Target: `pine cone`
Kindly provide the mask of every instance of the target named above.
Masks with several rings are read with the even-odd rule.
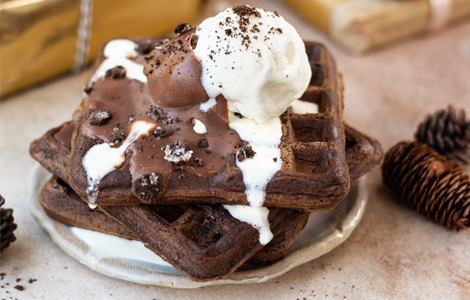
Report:
[[[426,120],[419,125],[415,136],[418,141],[429,145],[439,152],[455,162],[461,164],[470,164],[470,121],[465,119],[465,111],[462,109],[457,112],[453,107],[449,106],[447,110],[440,110],[431,115],[428,116]]]
[[[7,209],[1,208],[5,202],[5,200],[0,194],[0,253],[9,246],[13,242],[17,239],[13,232],[17,228],[17,224],[14,223],[13,213],[13,209]]]
[[[417,211],[430,220],[452,229],[458,230],[470,227],[470,182],[467,175],[463,175],[462,170],[445,157],[440,155],[433,149],[425,144],[414,142],[401,142],[394,146],[386,153],[382,170],[384,184],[393,190],[411,208]]]

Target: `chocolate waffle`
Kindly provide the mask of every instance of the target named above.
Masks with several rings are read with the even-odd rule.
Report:
[[[54,176],[44,186],[38,196],[40,204],[51,218],[68,225],[118,236],[129,239],[138,240],[136,235],[118,222],[104,214],[98,206],[96,209],[90,209],[86,203],[80,199],[72,189],[62,180]],[[304,213],[300,218],[296,218],[286,229],[275,236],[271,242],[264,246],[262,250],[256,253],[248,262],[262,264],[276,261],[285,256],[290,247],[300,232],[304,227],[308,219],[308,213]],[[164,214],[164,219],[169,220],[173,220],[178,217],[178,213],[184,210],[186,206],[162,206],[153,208],[158,211],[160,215]]]
[[[68,183],[68,168],[71,150],[70,145],[74,124],[70,121],[63,124],[46,132],[44,136],[32,142],[30,148],[30,155],[49,171],[64,181]],[[350,179],[355,180],[371,170],[382,160],[383,154],[380,144],[374,139],[360,132],[346,124],[344,124],[346,140],[345,149],[346,156]]]
[[[349,190],[349,178],[344,149],[344,130],[341,122],[343,103],[341,78],[329,53],[323,45],[306,41],[306,48],[313,73],[309,87],[301,99],[318,104],[320,113],[300,115],[289,112],[284,113],[281,117],[283,134],[280,143],[282,167],[267,184],[264,206],[271,207],[280,207],[304,210],[327,211],[333,208],[345,197]],[[132,110],[131,114],[138,118],[155,121],[155,113],[159,116],[160,124],[165,121],[173,135],[168,137],[161,136],[157,139],[150,137],[142,137],[135,142],[126,153],[126,160],[121,166],[105,176],[99,184],[96,203],[101,205],[164,204],[199,203],[211,199],[212,203],[227,204],[248,204],[245,193],[245,186],[242,173],[235,163],[240,144],[225,145],[226,152],[222,154],[221,169],[207,176],[196,174],[195,162],[163,172],[159,189],[167,191],[141,197],[139,191],[139,181],[143,173],[134,174],[130,169],[132,160],[144,160],[143,156],[149,161],[163,161],[163,152],[160,148],[173,143],[180,133],[192,131],[182,119],[180,123],[167,124],[178,118],[171,114],[171,110],[163,111],[153,108],[147,111]],[[72,141],[72,151],[69,172],[69,181],[71,186],[82,199],[87,199],[87,189],[89,185],[83,162],[84,157],[90,148],[103,141],[112,142],[112,137],[103,136],[91,138],[85,135],[96,113],[91,107],[108,108],[112,113],[115,108],[115,98],[120,97],[119,106],[129,100],[122,95],[132,94],[133,107],[151,107],[150,98],[143,83],[125,78],[111,78],[98,79],[92,86],[92,92],[76,113],[76,131]],[[219,104],[206,114],[213,116],[227,114],[223,99],[219,99]],[[109,132],[118,127],[123,118],[109,121]],[[191,31],[179,37],[190,44]],[[199,151],[203,162],[214,158]],[[122,132],[125,137],[130,130],[128,125]],[[210,145],[217,139],[207,136]],[[141,62],[142,58],[136,58],[134,62]],[[154,152],[150,146],[156,146]],[[143,148],[143,154],[137,153]],[[198,149],[192,148],[196,154]]]
[[[44,136],[32,142],[29,149],[30,155],[49,171],[64,181],[68,183],[68,171],[71,149],[71,139],[75,126],[74,122],[69,121],[56,128],[53,128],[46,132]]]
[[[103,214],[99,207],[93,211],[60,179],[54,177],[48,182],[39,195],[40,202],[46,211],[52,218],[69,225],[94,230],[132,239],[137,239],[136,235],[113,219]],[[351,174],[363,174],[378,164],[382,156],[381,146],[374,140],[346,125],[346,152]],[[52,163],[46,159],[51,158],[57,161],[67,162],[70,151],[67,140],[71,138],[70,121],[57,128],[48,131],[44,137],[32,143],[31,151],[33,156],[39,158],[40,162],[56,175],[60,175],[63,168],[51,169]],[[304,213],[299,216],[284,220],[288,225],[285,230],[279,231],[270,243],[252,256],[249,262],[260,264],[272,262],[282,258],[287,252],[307,220],[308,213]],[[163,219],[173,221],[178,218],[178,212],[182,212],[188,207],[182,206],[155,206],[148,211],[156,211]],[[201,225],[197,224],[193,226],[187,225],[182,227],[199,230]],[[212,211],[223,211],[222,207],[211,207]],[[156,218],[158,224],[166,222],[160,218]],[[253,253],[248,251],[243,261]],[[179,269],[177,260],[172,263]],[[194,268],[194,265],[189,265],[184,268]],[[190,270],[191,274],[196,274],[195,270]],[[257,235],[256,230],[251,233]],[[165,255],[163,251],[157,253]]]
[[[104,214],[99,207],[91,210],[86,203],[80,199],[76,193],[62,180],[54,175],[43,187],[38,196],[39,202],[49,216],[54,219],[67,225],[114,235],[124,238],[137,240],[137,238],[133,233],[116,221]]]

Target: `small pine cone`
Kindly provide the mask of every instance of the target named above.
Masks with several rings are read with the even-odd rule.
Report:
[[[450,159],[459,164],[470,164],[470,121],[465,119],[465,112],[463,109],[456,111],[453,107],[449,106],[447,110],[443,109],[436,112],[432,115],[429,115],[426,120],[419,125],[415,136],[418,142],[425,143],[432,147],[440,153],[446,156]]]
[[[463,174],[461,169],[445,157],[440,155],[433,149],[424,144],[412,141],[399,143],[393,147],[386,153],[382,170],[383,182],[396,193],[399,198],[406,202],[409,207],[417,211],[430,220],[452,229],[458,230],[470,227],[470,182],[468,176]]]
[[[13,213],[13,209],[7,209],[1,208],[5,202],[5,200],[0,194],[0,253],[9,246],[13,242],[17,239],[13,232],[17,228],[17,224],[14,223]]]

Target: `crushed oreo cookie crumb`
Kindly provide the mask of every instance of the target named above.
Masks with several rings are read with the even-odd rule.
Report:
[[[155,127],[155,128],[151,130],[149,134],[152,136],[156,137],[159,139],[166,138],[172,136],[174,132],[172,130],[168,129],[163,129],[160,127]]]
[[[145,203],[151,203],[157,198],[161,191],[162,186],[161,174],[155,172],[143,175],[133,183],[133,194]]]
[[[99,110],[94,116],[90,118],[89,123],[92,126],[97,126],[104,125],[108,123],[108,121],[112,119],[112,114],[105,110]]]
[[[177,25],[174,30],[174,33],[179,35],[180,34],[184,33],[190,30],[191,30],[191,25],[187,23],[181,23]]]
[[[128,136],[124,133],[124,129],[127,127],[125,126],[127,125],[118,123],[114,129],[114,131],[112,134],[111,139],[112,145],[122,143],[127,137]]]
[[[191,39],[191,42],[190,42],[192,49],[196,49],[198,41],[198,36],[194,35]]]
[[[246,159],[253,158],[256,153],[252,148],[253,147],[245,145],[241,147],[237,154],[238,161],[241,162],[245,160]]]
[[[21,285],[16,285],[14,288],[20,291],[24,291],[26,289]]]
[[[117,79],[125,78],[126,74],[126,70],[124,67],[120,66],[116,66],[116,67],[107,70],[105,76],[106,78],[110,78]]]
[[[200,158],[195,158],[194,160],[197,166],[202,166],[203,164],[202,159]]]
[[[273,160],[275,162],[277,162],[278,158],[277,160],[277,157],[274,157]]]
[[[163,150],[165,153],[164,159],[174,164],[178,165],[182,165],[186,164],[191,157],[193,152],[189,147],[185,145],[180,143],[179,141],[175,141],[175,143],[170,145],[166,145],[165,149]]]
[[[153,44],[150,40],[148,41],[142,42],[137,45],[135,49],[138,53],[142,55],[146,55],[150,53],[154,48],[155,47],[154,42]]]
[[[241,113],[237,112],[236,112],[233,114],[241,119],[244,117]]]
[[[209,147],[209,144],[207,139],[205,138],[204,138],[200,140],[198,144],[198,147],[204,149]]]
[[[120,131],[115,131],[117,132],[113,132],[111,139],[111,142],[114,144],[119,144],[123,142],[126,138],[127,137],[126,134]]]
[[[87,86],[88,87],[84,87],[83,91],[88,95],[90,95],[93,91],[93,87]]]

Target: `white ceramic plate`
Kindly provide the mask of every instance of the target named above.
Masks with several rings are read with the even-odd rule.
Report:
[[[50,235],[53,241],[59,245],[64,251],[90,268],[105,275],[137,283],[180,288],[195,288],[204,286],[234,284],[262,283],[279,276],[297,266],[308,262],[329,252],[348,238],[361,219],[367,202],[367,197],[364,179],[360,179],[352,183],[349,195],[334,209],[325,213],[311,213],[307,224],[291,248],[287,256],[278,262],[265,266],[244,265],[226,279],[209,282],[194,282],[146,248],[138,241],[132,241],[114,236],[69,226],[51,219],[45,212],[38,201],[38,194],[42,187],[52,175],[38,164],[33,173],[30,194],[29,208],[32,214],[37,221]],[[118,246],[108,247],[111,243]]]

